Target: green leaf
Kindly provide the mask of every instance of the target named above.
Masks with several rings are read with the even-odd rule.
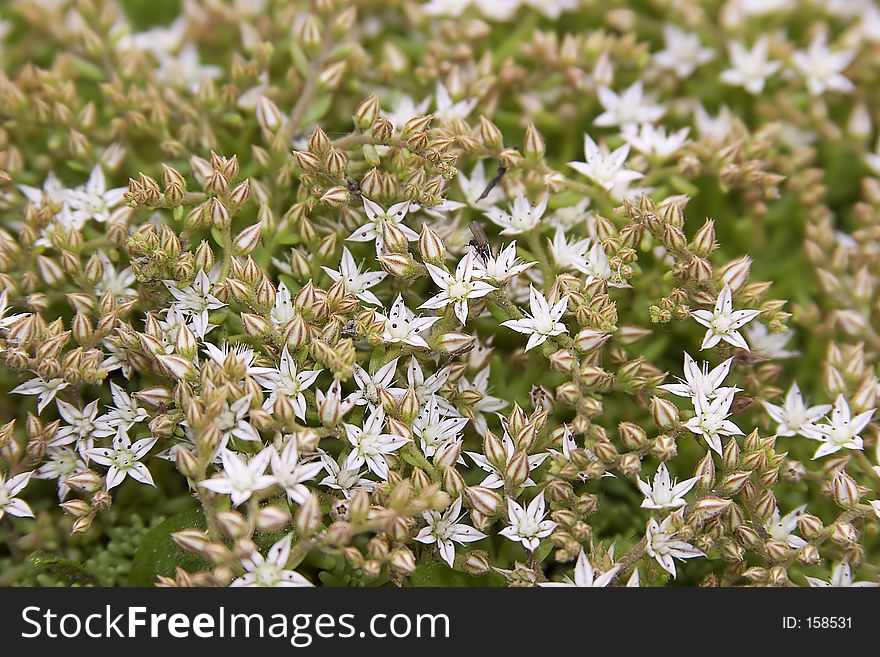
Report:
[[[308,77],[310,69],[310,64],[307,57],[301,48],[294,43],[292,43],[290,47],[290,51],[294,66],[303,77]]]
[[[70,57],[74,70],[87,79],[97,82],[105,80],[105,75],[101,68],[89,61],[83,58],[74,55]]]
[[[172,576],[177,566],[189,571],[204,569],[211,566],[206,560],[196,555],[184,551],[171,539],[171,534],[184,529],[205,527],[205,519],[201,509],[195,508],[174,515],[147,532],[140,543],[133,559],[128,581],[128,586],[154,586],[158,576]]]
[[[542,540],[538,548],[535,553],[536,559],[538,563],[542,562],[548,557],[554,546],[553,541],[546,539]]]
[[[325,116],[331,105],[333,97],[329,94],[325,94],[314,99],[310,104],[302,119],[299,123],[299,127],[309,126],[319,121]]]
[[[34,552],[28,556],[33,565],[69,585],[77,584],[82,585],[90,584],[95,585],[99,583],[97,578],[86,570],[78,563],[44,552]]]

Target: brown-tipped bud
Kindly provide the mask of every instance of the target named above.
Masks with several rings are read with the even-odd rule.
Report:
[[[339,87],[344,77],[347,67],[347,62],[344,60],[329,65],[322,70],[318,77],[317,81],[319,86],[325,89],[335,89]]]
[[[621,422],[618,426],[620,437],[623,444],[627,449],[636,450],[646,443],[647,437],[645,430],[639,425],[629,422]]]
[[[703,226],[696,232],[690,249],[698,256],[705,257],[711,254],[717,246],[715,239],[714,220],[707,220]]]
[[[349,202],[350,194],[346,187],[336,186],[326,190],[319,200],[330,207],[338,208],[345,205]]]
[[[700,488],[707,489],[713,487],[715,476],[715,467],[711,452],[707,452],[707,454],[701,459],[696,468],[695,472],[695,476],[698,477],[698,484]]]
[[[186,477],[192,479],[199,477],[202,472],[198,460],[190,450],[182,446],[178,446],[175,455],[175,459],[178,470]]]
[[[720,269],[719,274],[723,282],[728,285],[734,294],[743,288],[748,280],[752,259],[748,256],[744,256],[729,263]]]
[[[292,151],[293,158],[299,168],[309,171],[315,171],[320,169],[322,165],[321,160],[317,155],[307,151]]]
[[[573,354],[568,349],[562,349],[553,353],[549,358],[551,369],[558,372],[567,373],[571,372],[577,364],[577,360]]]
[[[353,118],[354,124],[360,129],[366,131],[373,125],[379,115],[380,108],[379,101],[376,95],[371,95],[370,97],[362,101],[357,106]]]
[[[186,551],[198,554],[203,554],[210,543],[210,541],[205,532],[197,529],[186,529],[184,530],[172,533],[171,538],[176,544]]]
[[[233,539],[238,539],[247,536],[248,532],[248,522],[241,514],[236,511],[223,511],[218,513],[216,518],[219,529],[226,536]]]
[[[241,206],[246,202],[250,195],[250,183],[249,179],[245,179],[231,190],[229,197],[230,202],[235,206]]]
[[[464,479],[455,467],[448,467],[443,470],[442,481],[443,490],[447,492],[452,497],[457,497],[461,496],[466,486]]]
[[[798,530],[803,537],[808,540],[811,540],[820,536],[824,530],[824,527],[820,519],[814,515],[805,513],[798,518]]]
[[[654,396],[651,400],[650,408],[652,417],[658,427],[663,428],[673,427],[679,425],[679,411],[676,405],[668,400]]]
[[[270,132],[274,132],[284,121],[284,116],[278,107],[272,100],[262,94],[257,100],[255,106],[255,112],[257,121],[261,128]]]
[[[92,508],[85,500],[77,499],[73,499],[62,503],[59,505],[64,512],[75,518],[78,518],[86,516],[92,512]]]
[[[576,335],[575,340],[578,348],[588,353],[593,351],[603,346],[611,336],[609,333],[595,329],[589,328],[585,328]]]
[[[693,506],[691,510],[692,515],[701,520],[705,520],[719,515],[728,509],[733,504],[733,500],[709,496],[699,499]]]
[[[403,575],[409,575],[416,571],[416,563],[415,556],[409,548],[405,547],[401,547],[392,552],[389,559],[389,564],[392,569]]]
[[[480,550],[474,550],[467,553],[463,565],[467,573],[478,576],[488,572],[491,567],[487,552]]]
[[[422,229],[419,239],[419,250],[423,261],[438,265],[442,265],[445,259],[446,253],[445,247],[440,237],[424,223]]]
[[[663,461],[670,460],[677,455],[677,446],[673,437],[666,434],[661,434],[655,440],[651,452],[654,456]]]
[[[505,481],[515,488],[524,483],[529,477],[530,467],[527,454],[522,451],[517,451],[507,464],[504,473]]]
[[[72,489],[79,492],[88,493],[94,493],[100,488],[103,482],[103,478],[92,470],[85,470],[72,475],[66,479],[66,484]]]
[[[256,527],[261,531],[268,532],[277,532],[282,530],[290,523],[291,519],[290,513],[278,506],[270,505],[260,509],[256,514],[255,523]]]
[[[832,494],[836,502],[841,506],[846,508],[856,505],[860,498],[859,488],[854,479],[841,469],[834,478],[831,485]]]
[[[381,230],[382,242],[385,249],[388,253],[406,254],[408,250],[408,240],[406,236],[398,226],[394,225],[389,222],[383,221]]]
[[[494,149],[502,149],[504,145],[502,132],[494,123],[484,116],[481,116],[479,120],[479,130],[480,138],[484,146]]]
[[[298,535],[307,537],[313,535],[320,527],[322,517],[320,503],[318,499],[314,494],[310,494],[303,504],[299,508],[296,513],[295,520]]]
[[[542,159],[545,153],[546,148],[544,139],[540,132],[535,127],[531,122],[527,127],[525,135],[524,148],[523,152],[526,158],[533,161],[538,161]]]
[[[402,133],[403,138],[407,140],[414,136],[425,132],[429,127],[433,119],[433,115],[427,114],[429,115],[421,115],[414,117],[407,121],[403,128]]]
[[[492,490],[481,486],[471,486],[464,489],[464,492],[471,508],[487,516],[492,517],[497,513],[500,507],[501,501],[499,494]]]
[[[472,345],[476,338],[473,336],[465,333],[454,331],[450,331],[442,335],[437,341],[437,348],[447,353],[457,353],[466,349]]]
[[[209,215],[211,224],[213,227],[223,229],[229,227],[231,220],[229,212],[227,208],[222,201],[215,197],[209,201]]]
[[[487,431],[484,436],[483,441],[483,453],[489,461],[498,466],[505,464],[507,460],[507,454],[502,443],[491,431]]]
[[[257,246],[260,242],[262,233],[262,223],[256,223],[246,228],[236,236],[233,245],[235,255],[246,255],[251,253]]]

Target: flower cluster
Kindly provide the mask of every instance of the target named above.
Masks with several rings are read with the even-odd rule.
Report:
[[[416,2],[246,0],[174,2],[14,0],[0,28],[0,381],[4,395],[0,429],[0,584],[32,582],[31,551],[52,553],[65,584],[106,581],[105,553],[124,560],[129,583],[169,586],[265,586],[474,584],[504,586],[878,586],[880,475],[877,366],[880,353],[880,147],[873,146],[880,105],[874,83],[880,50],[880,13],[870,2],[675,2],[658,7],[573,0],[432,0]],[[125,551],[111,548],[127,517],[150,517]]]

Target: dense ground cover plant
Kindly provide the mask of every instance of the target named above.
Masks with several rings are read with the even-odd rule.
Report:
[[[862,0],[588,1],[571,0],[289,1],[275,0],[10,0],[0,9],[0,415],[0,585],[503,585],[650,586],[670,584],[790,586],[877,585],[880,567],[877,393],[880,162],[874,126],[879,119],[880,9]]]

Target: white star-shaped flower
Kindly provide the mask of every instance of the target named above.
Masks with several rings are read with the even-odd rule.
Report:
[[[547,206],[548,198],[542,198],[534,207],[524,194],[517,194],[509,207],[510,213],[505,212],[494,206],[484,211],[485,216],[501,228],[501,235],[516,235],[529,232],[536,228],[540,223]]]
[[[455,178],[467,204],[472,208],[484,211],[489,209],[504,199],[504,191],[498,186],[493,187],[484,198],[480,198],[488,185],[489,181],[486,175],[484,161],[479,159],[474,166],[469,176],[460,171]]]
[[[670,23],[666,23],[663,28],[664,48],[653,55],[653,60],[658,67],[674,72],[676,76],[682,79],[690,77],[697,67],[707,63],[713,59],[714,53],[713,49],[702,46],[699,37],[696,33],[688,32]]]
[[[393,382],[396,375],[397,364],[399,359],[395,358],[378,369],[371,375],[359,365],[354,364],[353,376],[359,392],[355,404],[362,405],[378,406],[381,402],[379,391],[384,389],[394,397],[402,396],[405,392],[404,388],[393,387]]]
[[[625,141],[637,151],[649,157],[659,160],[666,160],[677,152],[686,144],[689,131],[687,127],[667,134],[666,127],[658,127],[647,122],[639,126],[632,124],[623,127],[621,133]]]
[[[542,344],[549,338],[568,332],[566,325],[560,321],[567,308],[568,296],[564,297],[551,306],[545,297],[530,285],[530,314],[524,318],[505,321],[501,325],[530,336],[526,346],[526,351]]]
[[[279,452],[273,448],[271,452],[271,464],[272,476],[277,484],[285,491],[289,499],[298,504],[303,504],[309,496],[309,490],[303,483],[310,481],[320,472],[324,469],[324,463],[320,459],[306,460],[302,459],[299,452],[297,439],[291,436],[283,450]]]
[[[204,270],[200,270],[191,284],[181,288],[175,281],[164,281],[167,288],[175,300],[170,310],[178,311],[187,318],[189,327],[196,337],[203,339],[210,328],[208,321],[208,312],[227,305],[211,294],[212,282]]]
[[[466,324],[468,317],[468,300],[482,298],[496,289],[493,285],[474,279],[474,260],[473,251],[469,249],[465,256],[458,262],[454,276],[438,266],[428,263],[424,263],[432,279],[442,291],[421,304],[419,308],[439,309],[449,305],[453,305],[455,314],[461,323]]]
[[[469,420],[458,415],[449,416],[444,412],[444,408],[440,405],[438,396],[432,395],[413,423],[413,433],[419,438],[422,451],[427,457],[432,457],[440,445],[457,439]]]
[[[673,559],[683,560],[698,557],[705,556],[703,552],[695,548],[688,542],[675,538],[676,532],[671,530],[671,523],[674,516],[670,514],[660,524],[653,517],[649,520],[646,533],[646,552],[658,562],[662,568],[671,574],[674,579],[676,575],[676,567]]]
[[[624,168],[630,149],[629,144],[624,144],[610,153],[604,142],[600,147],[589,135],[585,134],[584,140],[585,162],[577,161],[567,162],[569,166],[592,180],[606,190],[610,190],[617,185],[626,184],[643,177],[642,173]]]
[[[382,305],[379,299],[369,290],[380,282],[387,276],[387,272],[360,271],[364,267],[364,262],[357,266],[349,250],[344,247],[339,271],[326,267],[321,267],[331,278],[335,282],[343,280],[347,292],[355,295],[361,300],[374,305]]]
[[[729,358],[711,370],[708,369],[708,362],[703,362],[702,369],[692,357],[684,352],[684,370],[685,380],[679,379],[679,383],[662,385],[658,387],[677,396],[694,398],[698,393],[702,393],[707,399],[711,399],[730,390],[739,391],[737,387],[722,387],[722,383],[727,376],[734,358]]]
[[[594,121],[594,125],[602,127],[622,126],[635,123],[653,123],[662,117],[665,112],[665,108],[652,102],[652,100],[645,96],[642,82],[638,81],[619,94],[604,86],[598,87],[598,99],[604,110]]]
[[[768,359],[774,360],[791,358],[800,355],[798,351],[786,349],[786,345],[794,335],[793,330],[785,330],[780,332],[770,331],[766,325],[759,322],[753,322],[745,328],[745,336],[752,352],[756,353]]]
[[[562,582],[543,582],[538,585],[542,587],[568,587],[591,588],[603,588],[609,586],[621,568],[616,565],[606,572],[597,577],[590,562],[583,549],[581,549],[573,572],[573,578],[566,576]]]
[[[867,427],[876,409],[871,409],[852,417],[848,402],[841,393],[836,399],[829,419],[824,424],[803,425],[800,431],[809,438],[822,442],[813,457],[814,460],[834,453],[844,448],[855,450],[863,450],[863,440],[859,434]]]
[[[417,233],[402,223],[408,212],[411,202],[406,201],[392,205],[386,210],[372,200],[362,197],[364,207],[368,222],[358,228],[348,237],[346,241],[363,242],[374,241],[377,255],[381,255],[384,251],[384,245],[382,235],[383,222],[398,228],[409,241],[416,241],[420,238]]]
[[[534,552],[540,544],[540,540],[549,536],[558,524],[551,520],[545,520],[546,510],[546,505],[543,491],[534,498],[525,509],[511,497],[507,497],[508,525],[498,533],[515,542],[520,542],[527,550]]]
[[[700,477],[694,477],[678,483],[672,481],[665,463],[661,463],[656,472],[652,484],[646,482],[637,477],[638,487],[645,497],[641,505],[642,508],[657,509],[670,508],[674,509],[687,505],[683,496],[692,489]]]
[[[276,483],[276,478],[265,473],[275,449],[265,448],[248,460],[227,449],[221,450],[220,454],[222,466],[222,474],[217,474],[213,477],[199,482],[200,486],[218,494],[229,495],[233,506],[238,506],[251,498],[254,493],[267,489]]]
[[[298,371],[295,361],[291,356],[287,346],[284,345],[278,368],[253,367],[252,372],[253,378],[270,394],[263,404],[263,408],[268,411],[272,409],[276,400],[280,396],[286,396],[293,406],[296,417],[302,420],[306,418],[307,403],[303,392],[315,383],[317,378],[323,370],[308,370]]]
[[[12,516],[21,517],[34,517],[33,512],[28,504],[22,500],[16,497],[28,483],[34,472],[24,472],[6,479],[6,475],[0,472],[0,520],[7,513]]]
[[[346,469],[356,469],[366,463],[369,470],[384,479],[388,477],[388,464],[384,456],[394,453],[411,439],[382,432],[385,422],[385,411],[380,407],[376,407],[365,420],[362,427],[346,423],[344,426],[347,439],[353,449],[349,452],[344,465]]]
[[[755,43],[751,50],[747,50],[740,42],[731,42],[728,47],[731,67],[721,73],[720,80],[730,85],[743,87],[749,93],[756,95],[763,91],[767,79],[778,71],[782,64],[778,61],[772,61],[768,59],[769,47],[769,40],[767,36],[762,36]]]
[[[289,534],[272,545],[265,558],[256,551],[241,561],[242,568],[247,572],[236,579],[229,585],[235,587],[310,587],[314,585],[296,571],[287,569],[287,564],[290,557],[292,535]]]
[[[101,222],[106,222],[111,218],[112,210],[121,204],[124,192],[128,190],[124,187],[108,189],[103,171],[100,165],[96,165],[93,169],[88,180],[83,186],[70,190],[66,196],[67,203],[73,220],[81,222],[91,219]]]
[[[428,348],[428,344],[420,334],[425,331],[442,318],[438,317],[417,317],[405,305],[402,296],[398,295],[387,315],[377,312],[375,318],[385,322],[383,333],[383,341],[390,343],[402,342],[413,346]]]
[[[805,427],[812,427],[817,421],[825,416],[832,409],[832,405],[826,404],[808,407],[805,403],[796,381],[790,388],[785,398],[783,406],[774,405],[768,402],[762,402],[769,416],[778,424],[776,434],[780,436],[791,436],[799,434],[809,437]]]
[[[848,50],[830,51],[827,45],[827,35],[820,33],[815,36],[807,50],[796,51],[792,56],[793,62],[796,68],[806,81],[808,89],[813,96],[818,96],[827,91],[833,91],[843,93],[848,93],[854,90],[855,86],[843,73],[853,60],[856,53]]]
[[[762,312],[758,310],[743,310],[733,311],[732,302],[732,294],[729,285],[725,285],[718,297],[714,311],[698,310],[692,311],[692,315],[696,321],[707,328],[705,336],[701,345],[701,350],[713,347],[723,340],[731,345],[748,351],[749,347],[741,333],[737,330],[749,322]]]
[[[348,468],[344,462],[341,467],[338,462],[325,453],[321,451],[321,460],[328,475],[321,481],[320,485],[340,491],[347,500],[357,492],[363,490],[370,492],[377,486],[377,482],[365,478],[359,467]]]
[[[880,584],[875,582],[863,581],[853,581],[852,573],[850,564],[846,561],[843,561],[834,567],[830,581],[827,581],[812,577],[806,576],[805,577],[811,587],[878,587]]]
[[[454,542],[462,544],[473,542],[486,538],[485,534],[468,525],[460,523],[462,500],[460,496],[443,512],[427,511],[422,514],[427,526],[421,529],[413,540],[426,544],[436,543],[442,558],[451,568],[454,564],[455,552]]]
[[[537,262],[520,262],[517,256],[515,240],[508,245],[501,249],[497,255],[478,255],[474,264],[473,277],[479,279],[490,281],[501,285],[518,276],[532,267]]]
[[[795,549],[800,549],[808,543],[800,537],[792,535],[798,525],[798,520],[803,514],[807,505],[802,505],[792,511],[784,516],[780,517],[780,512],[777,507],[770,519],[764,525],[766,530],[770,535],[773,540],[785,542],[791,547]]]
[[[455,102],[444,84],[438,82],[436,86],[436,93],[435,100],[436,108],[434,115],[438,120],[447,122],[456,119],[465,119],[473,110],[478,102],[478,98],[469,98]]]
[[[38,404],[37,409],[39,415],[45,408],[55,397],[58,392],[68,386],[68,383],[61,378],[53,378],[49,380],[44,380],[40,375],[35,378],[27,381],[14,388],[11,392],[13,394],[34,395],[38,396]]]
[[[728,420],[730,408],[735,394],[731,388],[726,393],[720,394],[710,401],[700,392],[693,399],[695,415],[685,425],[692,433],[703,436],[710,448],[720,455],[722,451],[721,436],[743,435],[743,433],[732,421]]]
[[[153,436],[136,441],[132,443],[125,429],[120,427],[117,431],[111,448],[93,448],[86,451],[88,457],[101,465],[108,466],[106,477],[106,485],[107,491],[123,482],[126,476],[144,484],[155,486],[151,474],[147,468],[141,461],[157,441],[158,437]]]

